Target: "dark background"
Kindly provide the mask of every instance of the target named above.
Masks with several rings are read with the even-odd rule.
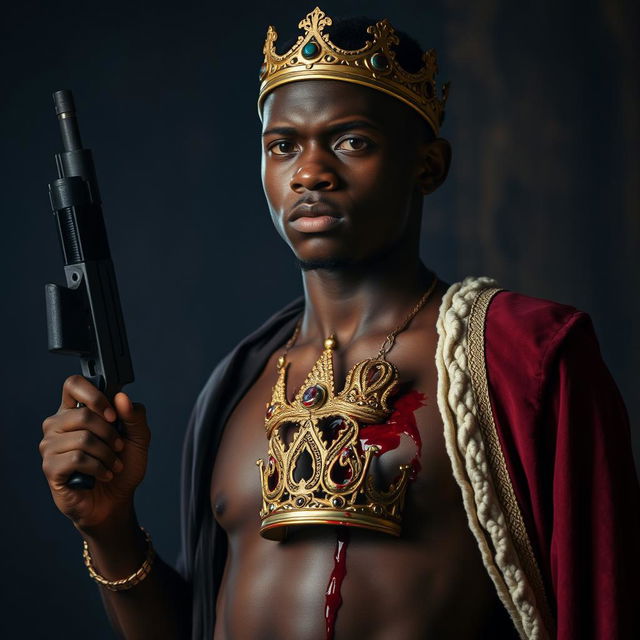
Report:
[[[255,106],[262,46],[268,24],[277,26],[281,42],[295,33],[297,22],[316,5],[309,3],[206,3],[40,2],[24,0],[4,8],[0,35],[2,92],[0,104],[3,287],[1,316],[4,345],[1,392],[2,580],[0,635],[4,638],[110,638],[97,590],[88,578],[81,557],[81,539],[51,501],[37,449],[43,419],[58,409],[62,380],[78,370],[76,360],[47,354],[43,283],[63,280],[61,258],[47,195],[47,183],[56,177],[52,154],[62,149],[51,99],[52,90],[71,88],[75,95],[85,145],[94,151],[137,380],[127,389],[135,400],[146,403],[153,434],[148,475],[136,495],[140,522],[150,531],[161,555],[173,563],[178,549],[178,493],[180,449],[191,406],[214,365],[237,341],[301,291],[300,278],[288,249],[272,229],[260,181],[259,123]],[[639,337],[632,327],[640,311],[637,255],[640,233],[638,171],[640,150],[637,6],[632,0],[574,2],[493,0],[433,0],[429,2],[325,2],[320,5],[329,15],[362,13],[384,17],[439,53],[442,81],[452,81],[443,135],[453,142],[454,160],[449,180],[426,201],[422,245],[425,262],[450,283],[467,275],[491,275],[508,288],[574,305],[592,314],[605,358],[626,399],[632,420],[637,455],[640,411],[637,388]]]

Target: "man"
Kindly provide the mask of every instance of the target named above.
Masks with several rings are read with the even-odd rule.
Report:
[[[144,475],[149,437],[143,406],[118,393],[113,406],[81,376],[66,380],[60,410],[44,422],[43,465],[55,502],[85,538],[85,562],[100,588],[114,627],[128,638],[438,638],[630,638],[634,629],[629,596],[638,567],[639,494],[631,457],[626,412],[599,354],[588,315],[569,307],[500,290],[489,278],[470,279],[448,286],[420,262],[418,247],[423,198],[444,183],[450,163],[450,144],[438,137],[446,97],[435,90],[435,54],[423,55],[403,33],[399,43],[386,20],[363,33],[357,20],[334,25],[318,7],[299,23],[304,35],[278,55],[274,30],[268,31],[259,100],[263,129],[262,179],[273,223],[302,266],[304,295],[273,316],[220,362],[199,397],[189,423],[183,458],[182,549],[177,573],[154,554],[149,537],[137,527],[132,494]],[[73,470],[93,474],[98,481],[94,490],[74,493],[63,484]],[[117,414],[127,427],[126,439],[120,441],[109,425]]]

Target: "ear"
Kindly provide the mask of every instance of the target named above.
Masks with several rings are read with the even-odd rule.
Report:
[[[451,162],[451,146],[447,140],[441,138],[437,138],[431,141],[423,143],[420,148],[420,171],[418,177],[418,181],[419,187],[423,195],[428,195],[437,189],[445,180],[448,174]]]

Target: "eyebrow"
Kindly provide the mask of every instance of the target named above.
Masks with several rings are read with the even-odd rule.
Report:
[[[327,128],[328,133],[333,134],[339,133],[357,128],[366,128],[376,130],[380,130],[380,127],[366,120],[353,120],[333,125]],[[295,127],[284,127],[273,127],[266,130],[260,135],[264,137],[271,134],[292,135],[297,131]]]

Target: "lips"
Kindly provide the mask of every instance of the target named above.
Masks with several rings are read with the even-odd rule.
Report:
[[[328,216],[338,218],[342,217],[338,211],[328,203],[322,202],[316,202],[311,204],[300,204],[293,209],[289,217],[289,222],[292,222],[302,217],[314,218],[315,217]]]
[[[289,216],[288,221],[291,226],[299,232],[308,233],[315,233],[328,230],[341,223],[342,216],[336,209],[326,202],[317,201],[310,203],[301,203],[294,208]]]
[[[322,231],[327,231],[340,224],[342,220],[342,215],[329,203],[318,200],[303,202],[295,206],[289,215],[288,222],[295,230],[304,233],[318,233]]]

